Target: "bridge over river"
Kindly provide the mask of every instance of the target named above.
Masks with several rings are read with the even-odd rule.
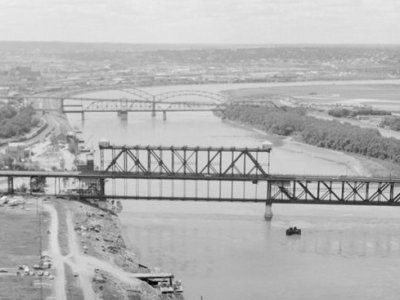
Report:
[[[163,119],[166,120],[167,116],[167,112],[202,112],[206,111],[217,112],[222,111],[232,102],[224,94],[201,90],[177,90],[154,94],[135,88],[115,88],[110,87],[106,88],[122,92],[127,96],[116,98],[103,98],[83,96],[85,93],[98,92],[101,88],[77,89],[64,94],[60,93],[53,96],[25,95],[21,97],[31,103],[38,103],[37,108],[43,111],[58,111],[65,113],[80,114],[83,121],[86,113],[112,112],[116,112],[122,120],[126,120],[129,112],[150,112],[154,118],[158,112],[163,114]],[[266,99],[248,98],[242,101],[235,100],[235,104],[258,105],[276,105]],[[54,106],[49,107],[42,104],[47,102],[60,103]]]
[[[71,171],[24,171],[0,170],[0,178],[7,178],[7,194],[17,191],[15,181],[29,180],[28,192],[60,196],[74,196],[83,199],[96,199],[100,201],[111,199],[133,200],[137,199],[148,200],[211,201],[262,202],[266,203],[266,218],[272,217],[271,204],[277,203],[355,205],[400,206],[400,178],[334,176],[270,174],[269,169],[270,148],[242,148],[154,146],[118,146],[106,144],[100,146],[100,170],[87,172]],[[253,196],[246,192],[246,184],[255,185],[257,189]],[[186,184],[194,185],[194,194],[186,194]],[[143,191],[141,186],[147,182],[149,188]],[[159,182],[159,187],[154,187],[153,181]],[[174,183],[183,182],[179,187]],[[70,182],[74,182],[73,189]]]

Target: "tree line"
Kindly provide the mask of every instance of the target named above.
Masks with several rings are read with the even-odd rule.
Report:
[[[354,109],[343,108],[337,107],[339,108],[335,108],[328,110],[328,114],[335,117],[351,117],[364,116],[375,115],[379,116],[386,115],[391,115],[391,112],[390,112],[383,110],[378,110],[367,107],[356,108]]]
[[[30,131],[32,127],[37,126],[40,120],[35,116],[35,111],[33,107],[29,106],[18,109],[10,105],[6,105],[0,108],[0,138],[8,138],[26,133]]]
[[[392,130],[396,131],[400,131],[400,117],[397,117],[393,116],[391,117],[385,117],[381,122],[379,125],[381,127],[388,127]]]
[[[227,107],[223,113],[223,117],[228,119],[245,123],[271,133],[284,136],[298,135],[305,143],[319,147],[364,155],[366,156],[400,163],[400,141],[396,139],[382,137],[378,130],[363,128],[346,123],[344,124],[334,120],[324,120],[306,115],[304,109],[286,107],[282,108],[262,107],[242,105],[232,105]]]

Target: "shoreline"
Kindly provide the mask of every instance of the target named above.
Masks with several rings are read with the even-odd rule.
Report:
[[[234,126],[251,131],[260,135],[266,137],[266,141],[270,142],[274,146],[286,151],[302,153],[307,153],[312,157],[344,166],[350,171],[352,171],[358,175],[363,175],[367,174],[367,177],[382,176],[391,176],[388,172],[388,166],[392,163],[388,162],[382,162],[372,158],[365,157],[351,153],[344,152],[325,148],[321,148],[298,141],[293,137],[287,137],[271,134],[260,129],[234,120],[223,119],[222,121]],[[392,171],[392,175],[396,175],[400,168],[394,168]],[[346,159],[343,160],[339,160],[340,156]]]
[[[183,293],[176,293],[162,294],[159,288],[151,286],[144,281],[131,277],[135,273],[148,273],[150,269],[140,264],[135,253],[126,246],[120,221],[119,216],[108,207],[102,207],[100,202],[93,204],[82,201],[78,202],[70,198],[61,200],[51,196],[43,196],[41,201],[46,198],[45,203],[41,206],[50,217],[50,224],[44,224],[49,234],[48,239],[49,250],[54,263],[51,273],[56,273],[52,286],[52,293],[58,299],[82,299],[86,300],[105,299],[163,299],[184,299]],[[56,153],[51,148],[49,141],[52,132],[64,132],[71,128],[67,119],[59,115],[50,113],[48,118],[52,120],[46,127],[48,131],[44,137],[39,139],[40,134],[32,137],[30,145],[36,145],[40,148],[39,156],[45,156],[49,152]],[[27,200],[38,198],[34,196],[23,196]],[[62,156],[64,150],[60,149],[56,151]],[[57,231],[56,235],[52,231]]]

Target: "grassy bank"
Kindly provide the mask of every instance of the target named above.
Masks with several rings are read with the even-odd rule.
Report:
[[[223,113],[223,117],[246,124],[264,131],[283,136],[299,136],[302,142],[319,147],[351,153],[382,160],[396,163],[400,163],[400,141],[395,139],[382,137],[379,131],[363,128],[348,124],[343,124],[337,121],[323,120],[307,116],[304,109],[296,108],[281,108],[261,107],[246,105],[230,105]]]

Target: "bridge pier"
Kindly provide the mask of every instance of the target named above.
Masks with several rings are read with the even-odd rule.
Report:
[[[269,180],[267,183],[267,192],[265,212],[264,217],[266,221],[271,221],[273,216],[272,207],[272,184]]]
[[[152,114],[151,114],[153,118],[156,116],[156,109],[155,96],[153,96],[152,107]]]
[[[105,180],[104,178],[100,178],[99,181],[100,190],[99,193],[100,200],[106,200],[104,199],[105,197]]]
[[[15,179],[11,176],[9,176],[8,179],[8,194],[13,194],[14,192],[14,180],[12,179]]]
[[[166,121],[167,119],[167,113],[164,109],[163,114],[163,121]]]
[[[83,122],[85,119],[85,114],[82,110],[81,115],[81,121]]]
[[[128,112],[126,111],[121,111],[120,110],[119,115],[121,119],[121,120],[126,121],[128,118]]]

